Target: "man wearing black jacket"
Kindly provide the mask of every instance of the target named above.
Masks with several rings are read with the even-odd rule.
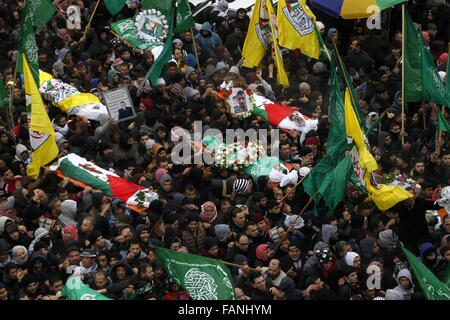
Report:
[[[419,244],[430,239],[430,235],[428,231],[428,227],[425,214],[426,210],[435,210],[440,208],[431,201],[415,196],[414,196],[398,204],[392,209],[394,212],[398,212],[399,216],[399,239],[405,247],[417,255],[419,254],[418,245]],[[407,190],[413,193],[411,189]]]
[[[251,274],[250,278],[252,279],[253,293],[252,291],[251,298],[253,300],[273,300],[272,296],[269,292],[266,286],[266,282],[264,276],[258,273],[254,273],[256,274]]]
[[[286,273],[286,275],[292,278],[297,285],[302,281],[303,281],[302,277],[303,267],[306,260],[306,257],[302,248],[306,247],[296,238],[293,238],[290,243],[288,249],[288,255],[283,256],[280,260],[282,270]]]

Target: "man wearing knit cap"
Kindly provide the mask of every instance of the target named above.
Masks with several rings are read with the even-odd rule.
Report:
[[[198,84],[198,74],[196,70],[192,67],[187,67],[185,74],[185,77],[188,82],[192,87],[196,87]]]
[[[315,255],[318,259],[319,264],[315,264],[309,268],[304,273],[305,279],[311,276],[316,277],[320,277],[322,281],[326,283],[329,286],[334,288],[340,276],[338,272],[336,272],[336,265],[334,261],[332,253],[329,248],[324,247],[315,251]]]
[[[96,262],[95,263],[95,259],[97,256],[94,250],[86,249],[80,254],[81,260],[80,264],[74,271],[74,275],[91,275],[97,270],[98,266]]]
[[[438,255],[436,248],[431,242],[423,242],[419,247],[420,253],[420,257],[424,265],[434,273],[438,278],[442,279],[445,275],[446,265],[443,260],[441,256]]]
[[[204,246],[205,248],[202,254],[204,256],[210,258],[216,259],[220,259],[222,254],[218,246],[218,239],[215,237],[207,236],[204,241]]]
[[[248,180],[244,179],[238,179],[233,183],[233,187],[232,191],[236,193],[236,194],[243,193],[248,193],[249,190],[248,189],[250,184]]]
[[[270,258],[272,258],[275,252],[274,247],[269,245],[270,244],[264,243],[266,244],[261,244],[257,247],[255,251],[256,257],[258,260],[258,265],[266,265]]]
[[[229,71],[228,73],[231,74],[233,74],[238,77],[240,76],[240,74],[239,70],[237,66],[232,66]]]
[[[252,217],[252,221],[255,222],[257,227],[259,236],[264,237],[266,237],[269,227],[267,219],[261,214],[259,213],[253,213]]]
[[[339,299],[344,300],[349,300],[352,296],[357,295],[362,295],[362,291],[358,279],[358,269],[352,266],[346,266],[342,271],[344,283],[339,285],[336,290]]]
[[[219,61],[216,65],[216,68],[218,73],[222,79],[225,79],[229,71],[229,66],[224,62],[223,61]]]
[[[172,189],[172,179],[170,175],[166,173],[165,174],[164,173],[160,179],[160,186],[164,192],[170,192]]]
[[[193,212],[189,213],[186,219],[186,226],[184,231],[182,231],[182,239],[184,244],[190,253],[195,254],[201,254],[205,248],[205,244],[206,232],[200,222],[200,217],[198,213],[193,211]]]
[[[301,278],[303,270],[304,263],[306,262],[306,257],[303,251],[305,245],[301,243],[299,239],[295,237],[293,237],[289,244],[288,249],[288,255],[283,256],[280,260],[282,270],[297,283]]]
[[[165,86],[166,84],[165,80],[162,78],[158,78],[156,82],[156,86],[158,87],[159,86]]]

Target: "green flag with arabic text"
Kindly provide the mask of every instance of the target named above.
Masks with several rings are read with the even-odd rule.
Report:
[[[402,246],[401,248],[406,256],[409,263],[419,284],[421,289],[425,296],[427,300],[450,300],[450,290],[448,286],[437,278],[432,271],[427,268],[420,260],[420,259],[407,249]]]
[[[70,300],[113,300],[103,295],[98,293],[94,290],[90,288],[81,281],[80,277],[75,276],[71,276],[67,281],[62,291],[62,296],[66,297]]]
[[[177,281],[182,288],[187,291],[193,300],[233,300],[235,299],[230,270],[221,261],[196,255],[176,252],[172,250],[156,247],[155,250],[156,255],[162,264],[164,269],[173,280]]]

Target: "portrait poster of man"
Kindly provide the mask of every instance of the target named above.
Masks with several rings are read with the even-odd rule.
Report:
[[[251,103],[249,95],[246,93],[244,89],[240,88],[231,88],[232,92],[229,96],[227,100],[228,104],[229,104],[231,113],[238,114],[244,113],[249,111],[250,109],[250,103]]]
[[[135,111],[132,102],[131,98],[128,91],[128,88],[123,87],[114,90],[110,90],[104,93],[104,97],[107,108],[110,115],[116,122],[120,122],[131,119],[136,117]]]

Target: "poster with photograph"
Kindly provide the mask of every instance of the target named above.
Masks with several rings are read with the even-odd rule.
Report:
[[[248,113],[251,109],[251,104],[250,97],[245,91],[245,89],[239,88],[232,88],[227,100],[228,104],[230,107],[230,112],[237,115],[240,115]]]
[[[117,122],[120,122],[131,119],[136,117],[136,115],[133,104],[131,98],[129,94],[128,88],[123,87],[116,89],[107,91],[103,94],[106,105],[111,118]]]

